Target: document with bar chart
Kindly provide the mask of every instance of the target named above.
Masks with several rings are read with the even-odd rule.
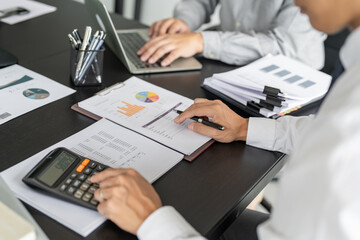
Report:
[[[113,86],[105,90],[90,98],[78,103],[78,107],[98,116],[105,118],[136,132],[186,155],[190,155],[212,139],[193,132],[186,127],[193,120],[188,120],[181,124],[175,124],[173,120],[179,115],[172,110],[184,110],[190,106],[193,102],[192,100],[147,82],[135,77],[132,77],[126,81]]]
[[[75,92],[74,90],[58,83],[44,76],[16,64],[0,70],[0,103],[7,103],[5,104],[0,104],[0,125],[21,115],[40,107],[69,95]]]

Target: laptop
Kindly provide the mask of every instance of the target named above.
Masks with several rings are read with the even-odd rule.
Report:
[[[202,68],[202,65],[194,58],[183,58],[175,60],[173,63],[166,67],[161,67],[160,62],[153,64],[142,62],[136,52],[149,40],[148,33],[148,28],[140,29],[119,30],[115,30],[113,23],[107,10],[103,3],[98,0],[85,0],[85,4],[89,10],[90,14],[100,29],[102,29],[107,35],[105,42],[131,73],[136,74],[170,72],[177,71],[198,70]]]

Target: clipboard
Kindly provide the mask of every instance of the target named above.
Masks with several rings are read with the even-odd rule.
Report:
[[[189,155],[184,155],[184,159],[190,162],[191,162],[196,158],[214,143],[216,141],[213,139],[211,139]],[[77,103],[73,105],[72,104],[71,109],[97,121],[103,118],[104,117],[102,117],[84,109],[80,107],[78,103]],[[102,90],[95,94],[96,95],[104,96],[126,85],[122,81]],[[176,150],[149,137],[137,132],[134,130],[121,125],[122,124],[117,124],[120,126],[128,129],[152,140],[155,142],[171,149],[178,152],[177,150]]]

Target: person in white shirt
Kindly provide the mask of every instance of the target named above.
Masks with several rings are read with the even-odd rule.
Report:
[[[176,120],[180,122],[195,115],[212,117],[214,122],[225,126],[225,131],[217,131],[197,123],[189,124],[190,128],[224,142],[243,140],[248,144],[272,150],[279,150],[291,154],[287,167],[280,181],[277,200],[274,205],[270,219],[258,227],[257,231],[259,239],[286,240],[318,239],[323,240],[351,240],[360,239],[360,194],[357,190],[360,179],[360,37],[360,0],[296,0],[296,4],[309,16],[312,24],[316,29],[329,33],[333,33],[347,26],[353,31],[346,41],[340,52],[340,58],[345,70],[327,96],[315,117],[285,117],[275,120],[254,118],[244,119],[234,113],[225,105],[219,101],[198,100]],[[175,209],[169,206],[162,206],[159,197],[151,185],[134,170],[120,169],[109,169],[93,177],[92,182],[100,182],[100,189],[94,195],[100,201],[98,211],[107,217],[124,230],[137,235],[139,239],[204,239],[181,216]]]
[[[149,34],[153,38],[140,49],[138,53],[143,61],[153,63],[164,56],[161,65],[166,66],[179,57],[190,57],[200,52],[205,58],[217,60],[230,64],[241,65],[247,64],[268,54],[282,54],[301,61],[318,69],[324,65],[324,49],[323,42],[326,37],[323,33],[314,30],[310,24],[307,16],[300,14],[299,10],[294,4],[293,0],[202,0],[183,0],[177,4],[174,13],[174,18],[165,19],[154,23],[150,28]],[[195,32],[201,25],[210,21],[210,17],[214,12],[217,5],[220,5],[220,23],[219,30]]]

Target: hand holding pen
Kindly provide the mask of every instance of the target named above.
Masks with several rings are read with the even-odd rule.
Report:
[[[234,112],[227,106],[219,100],[212,101],[205,99],[195,99],[193,104],[176,118],[175,117],[174,122],[179,124],[185,121],[185,120],[194,118],[195,122],[188,124],[189,129],[193,131],[210,137],[220,142],[224,142],[225,143],[240,140],[245,141],[247,136],[248,123],[248,119],[243,118]],[[210,118],[214,121],[210,122],[215,126],[209,126],[204,124],[204,119],[201,124],[198,120],[199,116],[205,116]],[[219,129],[223,126],[223,130]]]

